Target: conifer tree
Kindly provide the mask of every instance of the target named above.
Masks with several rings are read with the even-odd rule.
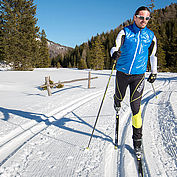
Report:
[[[158,15],[157,11],[153,11],[155,12],[151,12],[151,17],[152,17],[148,24],[148,26],[154,33],[157,39],[157,54],[156,54],[158,58],[158,64],[159,70],[163,71],[163,67],[164,69],[166,64],[165,57],[165,53],[163,49],[164,45],[165,44],[161,42],[164,40],[165,42],[165,39],[162,34],[161,36],[159,32],[160,30],[160,26],[158,22]],[[151,0],[152,4],[150,5],[152,6],[151,9],[152,11],[154,7],[155,7],[153,3],[154,1]],[[149,64],[148,65],[149,67]]]
[[[110,66],[110,57],[109,50],[107,48],[106,50],[104,63],[104,67],[107,68],[111,67]]]
[[[14,69],[17,70],[28,70],[28,69],[33,67],[36,55],[38,45],[36,40],[38,31],[39,30],[37,26],[36,25],[37,19],[35,18],[36,12],[36,6],[34,6],[33,1],[34,0],[1,0],[2,16],[2,20],[3,22],[0,34],[2,33],[3,37],[2,47],[4,51],[4,58],[3,58],[6,62],[11,63]]]
[[[154,0],[149,0],[152,2],[148,5],[151,10],[151,12],[152,12],[155,6],[154,4]]]
[[[87,60],[87,55],[88,47],[86,43],[83,43],[83,45],[81,45],[81,50],[82,50],[81,54],[81,58],[78,63],[78,68],[81,69],[87,69],[86,58]]]
[[[103,46],[99,35],[98,35],[93,42],[92,46],[91,55],[91,59],[90,64],[91,62],[91,68],[96,69],[96,70],[100,69],[100,70],[104,68],[104,61],[105,55],[104,50],[104,46]]]
[[[6,60],[8,62],[12,60],[12,55],[11,57],[12,53],[15,57],[16,59],[17,52],[15,44],[15,41],[17,41],[17,35],[15,35],[15,29],[18,27],[15,24],[15,16],[13,14],[13,10],[11,6],[10,2],[3,0],[5,1],[1,1],[1,21],[2,21],[0,30],[2,31],[0,33],[2,37],[1,41],[1,45],[0,47],[2,51],[3,49],[4,55],[3,60]]]
[[[78,64],[78,69],[87,69],[87,65],[85,59],[81,58],[80,62]]]
[[[166,22],[166,31],[168,40],[168,44],[166,49],[167,53],[166,55],[167,67],[170,68],[170,71],[175,72],[177,72],[177,20],[172,20],[168,22]]]
[[[4,49],[3,40],[4,36],[3,38],[3,33],[1,29],[0,32],[0,62],[4,61]],[[2,20],[0,23],[1,23],[0,26],[3,26],[2,25]],[[1,18],[1,17],[0,16],[0,18]],[[0,27],[0,28],[1,28],[2,27]]]
[[[91,52],[89,46],[89,44],[87,49],[86,56],[86,60],[87,68],[91,68],[90,62],[91,60]]]
[[[39,53],[38,66],[36,67],[43,67],[41,68],[49,67],[50,65],[49,53],[48,44],[46,37],[46,35],[44,30],[44,28],[40,34],[40,42]]]
[[[4,51],[3,38],[4,38],[3,31],[3,20],[2,7],[2,3],[0,0],[0,62],[4,60]]]
[[[55,67],[60,68],[61,66],[59,62],[58,62],[57,61],[57,66]]]

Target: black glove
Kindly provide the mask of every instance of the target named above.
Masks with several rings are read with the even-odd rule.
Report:
[[[152,72],[147,80],[148,82],[153,83],[156,79],[157,78],[157,74],[152,74]]]
[[[112,56],[112,59],[117,61],[118,59],[121,55],[121,51],[115,51]]]

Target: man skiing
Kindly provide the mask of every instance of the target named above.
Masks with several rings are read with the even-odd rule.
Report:
[[[141,148],[142,140],[142,125],[141,110],[140,105],[144,87],[145,78],[145,74],[147,67],[148,56],[150,56],[151,73],[148,79],[149,82],[152,83],[155,81],[157,74],[157,57],[155,56],[157,48],[157,43],[156,38],[154,34],[151,30],[146,27],[147,24],[150,19],[150,10],[144,6],[140,6],[136,11],[134,15],[134,23],[126,27],[120,31],[116,39],[116,46],[111,49],[110,53],[112,58],[117,61],[116,66],[116,82],[114,100],[114,107],[118,114],[121,106],[121,102],[125,95],[126,90],[129,85],[130,89],[130,104],[133,116],[132,118],[133,136],[132,135],[134,149],[137,156],[141,156],[142,146]]]

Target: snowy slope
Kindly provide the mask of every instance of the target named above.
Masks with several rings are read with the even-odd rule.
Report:
[[[88,77],[88,70],[83,71],[75,69],[38,69],[30,72],[1,71],[0,74],[0,135],[0,176],[5,177],[11,176],[34,177],[42,176],[43,177],[70,177],[87,176],[92,177],[137,176],[136,167],[133,153],[132,138],[131,112],[129,105],[129,89],[122,104],[120,116],[119,141],[119,149],[114,151],[115,116],[115,112],[113,108],[113,96],[114,92],[115,70],[112,78],[109,87],[91,143],[90,150],[86,150],[105,89],[109,77],[110,71],[91,71],[92,76],[98,76],[98,79],[91,80],[92,89],[87,89],[87,81],[83,81],[65,84],[64,88],[60,89],[53,89],[51,97],[47,96],[47,91],[41,91],[39,86],[43,84],[45,76],[50,76],[52,80],[56,82]],[[156,99],[152,90],[151,84],[146,83],[141,109],[143,118],[143,149],[145,153],[144,164],[146,176],[156,177],[157,176],[176,176],[177,172],[177,108],[177,73],[159,73],[158,78],[154,84],[158,98]]]

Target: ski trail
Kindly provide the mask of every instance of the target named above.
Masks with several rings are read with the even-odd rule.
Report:
[[[8,140],[0,139],[0,149],[11,142],[18,137],[20,142],[22,140],[24,131],[28,132],[33,130],[33,136],[24,141],[22,145],[18,145],[14,152],[16,155],[8,154],[5,165],[8,167],[3,166],[0,170],[0,175],[11,174],[11,176],[66,176],[81,177],[103,176],[107,177],[120,176],[130,176],[136,177],[137,173],[132,145],[132,141],[131,112],[129,106],[123,102],[121,112],[119,135],[119,146],[118,150],[114,150],[114,124],[115,116],[113,117],[114,110],[110,109],[110,105],[113,100],[105,101],[108,108],[104,107],[99,119],[101,123],[98,123],[91,145],[90,151],[85,151],[93,125],[103,91],[100,93],[99,98],[91,94],[85,96],[86,102],[80,98],[71,102],[52,111],[45,115],[41,115],[41,122],[29,121],[31,122],[22,125],[17,129],[6,136]],[[170,101],[173,97],[174,91],[170,89],[170,82],[161,80],[158,85],[154,84],[158,98],[156,100],[150,84],[148,85],[150,89],[145,90],[142,102],[142,114],[144,127],[143,128],[143,149],[145,153],[144,161],[145,171],[145,177],[166,176],[175,176],[176,151],[174,141],[176,137],[176,118],[173,106]],[[38,125],[45,128],[39,132]],[[163,154],[165,151],[165,147],[167,147],[167,156]],[[92,96],[94,97],[92,101],[88,101]],[[168,119],[162,120],[164,115]],[[168,129],[170,129],[170,134],[166,133]],[[163,136],[158,132],[159,130],[162,131]],[[160,137],[163,144],[159,143]],[[153,126],[153,132],[149,127]],[[155,134],[154,137],[150,134]],[[164,171],[169,168],[169,171]],[[164,165],[168,166],[166,169]],[[158,131],[154,129],[158,128]],[[162,110],[162,105],[164,106]]]
[[[116,176],[115,168],[116,170],[117,168],[117,164],[115,163],[117,159],[116,159],[118,151],[115,150],[113,145],[111,144],[109,144],[106,148],[105,152],[105,156],[104,163],[105,163],[104,168],[104,176],[107,177],[111,177]]]
[[[169,91],[163,95],[163,101],[162,99],[159,103],[158,115],[159,113],[159,121],[160,129],[162,133],[163,142],[167,149],[167,151],[170,155],[172,157],[176,159],[177,157],[177,150],[175,144],[176,144],[176,140],[175,136],[177,135],[176,118],[174,113],[170,102],[170,99],[172,92],[173,91]],[[170,130],[169,132],[169,128],[170,126]]]
[[[175,136],[176,138],[175,127],[176,123],[175,122],[176,118],[170,102],[170,98],[173,91],[173,90],[170,89],[171,84],[172,85],[168,79],[163,87],[160,87],[158,94],[158,99],[152,98],[154,99],[150,100],[147,106],[147,110],[144,114],[146,127],[145,126],[144,133],[145,138],[146,136],[146,141],[143,141],[145,154],[149,153],[146,157],[146,161],[152,163],[148,163],[149,169],[149,173],[153,176],[175,176],[175,172],[176,167],[175,162],[176,164],[176,146],[174,142],[176,141]],[[166,168],[172,170],[166,171]],[[164,167],[163,164],[167,164]],[[169,154],[169,158],[168,156],[167,154]]]
[[[120,157],[120,167],[119,165],[120,176],[137,176],[137,168],[136,163],[137,163],[134,155],[134,151],[130,144],[132,144],[132,137],[131,139],[132,132],[131,121],[132,115],[130,111],[128,116],[127,114],[127,121],[124,127],[122,134],[121,144]],[[154,98],[154,94],[149,90],[145,93],[146,97],[142,99],[142,103],[141,107],[142,111],[142,117],[143,117],[150,99]],[[143,163],[144,169],[144,176],[147,177],[145,176],[151,177],[150,172],[147,161],[146,162],[146,157],[145,152],[143,158],[144,165]],[[129,160],[133,158],[133,161]],[[144,149],[143,145],[142,148]],[[124,152],[126,151],[127,153]],[[124,157],[127,156],[129,157]]]
[[[143,123],[144,126],[144,123],[146,127],[145,119],[148,119],[145,114],[146,114],[148,107],[151,103],[152,100],[156,99],[156,96],[157,95],[159,94],[161,89],[164,87],[168,86],[169,84],[169,82],[166,78],[161,85],[158,85],[155,89],[156,91],[156,95],[155,94],[150,94],[150,91],[147,91],[145,95],[144,95],[142,100],[143,108],[142,113]],[[148,156],[145,156],[149,153],[147,152],[145,152],[144,142],[146,138],[144,139],[143,140],[142,145],[144,156],[143,155],[143,160],[144,164],[143,162],[144,170],[144,176],[147,177],[145,176],[150,177],[154,175],[151,175],[151,173],[150,169],[149,164],[146,158]]]
[[[7,135],[1,138],[0,143],[0,165],[1,165],[8,159],[28,141],[36,135],[42,131],[46,128],[52,123],[56,121],[68,113],[82,105],[99,96],[102,95],[103,91],[103,89],[100,90],[100,91],[90,94],[78,99],[73,101],[66,105],[58,108],[52,111],[46,115],[41,115],[41,119],[44,121],[39,122],[39,123],[35,121],[34,120],[19,127],[11,132]],[[112,91],[111,87],[108,91],[108,92]]]
[[[51,139],[49,144],[44,145],[44,149],[48,149],[47,151],[54,152],[51,154],[49,159],[42,159],[40,163],[44,165],[42,167],[49,170],[42,172],[49,176],[62,176],[63,173],[66,176],[80,176],[84,177],[89,176],[104,176],[104,161],[109,158],[104,154],[106,148],[108,144],[112,144],[112,140],[111,136],[112,132],[112,124],[110,121],[113,111],[109,109],[110,115],[108,114],[108,110],[103,109],[103,111],[100,116],[100,119],[98,123],[91,143],[90,150],[85,150],[90,136],[91,131],[93,128],[92,126],[94,123],[98,105],[98,101],[100,101],[100,97],[95,99],[90,102],[78,108],[66,115],[53,125],[54,127],[49,127],[42,133],[47,135],[51,128],[56,131],[56,136],[51,135]],[[32,162],[28,162],[29,169],[34,168]],[[54,169],[48,169],[49,164],[53,164]],[[88,107],[93,111],[89,113],[86,111]],[[111,100],[109,100],[104,103],[110,105]],[[38,171],[39,177],[43,173]],[[39,171],[38,166],[35,166]],[[57,137],[54,140],[53,137]],[[58,161],[58,164],[54,163]],[[61,169],[65,169],[64,171]],[[59,147],[59,149],[56,148]]]
[[[129,144],[132,144],[132,140],[131,137],[132,133],[131,120],[132,114],[131,116],[131,111],[129,108],[129,111],[124,112],[124,121],[123,130],[120,130],[120,132],[122,132],[120,143],[119,153],[117,158],[118,166],[118,171],[117,176],[135,176],[137,175],[137,170],[133,170],[132,165],[134,166],[134,169],[136,169],[136,160],[133,154],[134,152],[134,151],[130,146]],[[144,92],[141,105],[142,111],[142,117],[146,116],[145,115],[146,109],[149,102],[155,96],[151,89],[148,89],[145,91]],[[143,157],[144,161],[144,164],[143,164],[145,172],[144,176],[147,177],[145,176],[151,177],[151,176],[148,163],[146,159],[145,152]],[[156,94],[164,85],[168,85],[169,83],[165,81],[164,82],[156,88]],[[129,159],[132,159],[133,157],[133,164],[132,161]],[[142,146],[143,148],[143,152],[144,150],[144,146]],[[126,156],[129,156],[129,158],[126,158]]]
[[[172,93],[175,91],[170,88],[170,86],[173,84],[169,84],[169,86],[162,92],[160,102],[159,100],[158,107],[158,117],[159,127],[161,134],[162,141],[163,143],[163,147],[164,151],[168,154],[166,158],[162,159],[162,161],[165,161],[166,166],[168,166],[170,170],[165,173],[169,176],[171,176],[175,175],[175,171],[177,164],[177,149],[176,144],[177,138],[177,122],[177,118],[174,111],[170,101],[172,96]],[[159,154],[163,153],[159,151]]]

